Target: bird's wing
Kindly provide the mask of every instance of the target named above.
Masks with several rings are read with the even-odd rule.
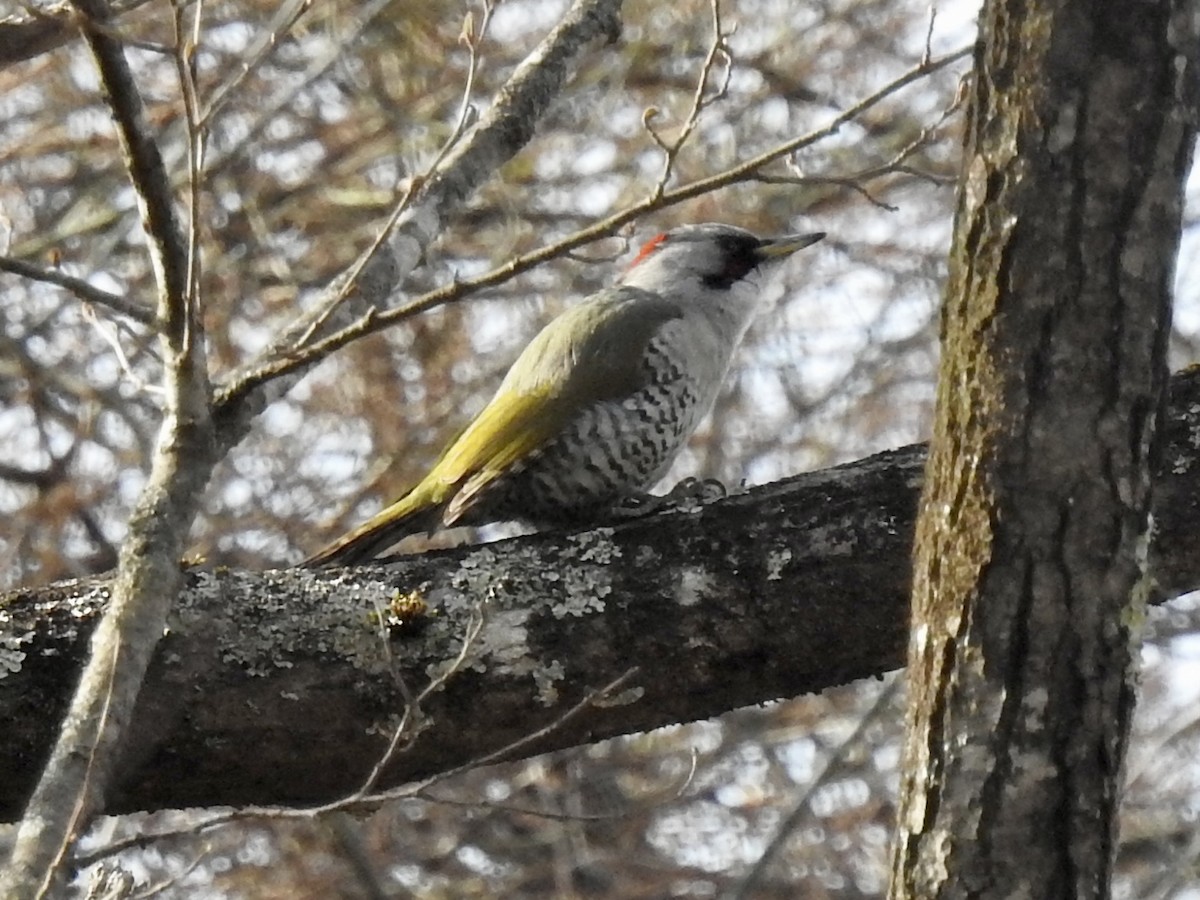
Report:
[[[447,488],[447,497],[453,493],[443,520],[448,524],[457,519],[486,488],[518,462],[556,436],[577,413],[595,403],[627,396],[644,386],[646,377],[641,362],[650,341],[664,323],[683,316],[678,305],[649,292],[626,287],[611,289],[559,315],[530,342],[491,401],[439,460],[429,477]]]

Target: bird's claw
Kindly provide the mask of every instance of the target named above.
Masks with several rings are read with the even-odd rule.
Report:
[[[623,521],[642,517],[660,510],[664,505],[666,497],[645,493],[625,497],[620,503],[611,509],[609,514],[614,520]]]
[[[673,509],[686,511],[695,509],[702,505],[728,496],[728,491],[724,484],[717,479],[688,477],[682,480],[665,495],[639,494],[628,497],[611,510],[611,516],[619,522]]]
[[[687,477],[680,481],[665,497],[675,505],[682,505],[690,502],[698,504],[703,504],[722,499],[728,496],[728,490],[722,482],[714,478],[703,478]]]

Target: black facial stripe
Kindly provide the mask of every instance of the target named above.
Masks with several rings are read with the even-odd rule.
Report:
[[[718,239],[719,251],[723,259],[722,269],[706,276],[701,280],[705,287],[727,290],[737,281],[749,274],[763,259],[757,252],[761,242],[752,235],[734,234],[725,234]]]

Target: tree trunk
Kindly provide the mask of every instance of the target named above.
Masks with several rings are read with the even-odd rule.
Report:
[[[1139,629],[1153,578],[1147,572],[1151,468],[1166,377],[1172,271],[1178,245],[1182,191],[1194,138],[1194,5],[1176,0],[1104,6],[1072,0],[991,1],[982,12],[944,320],[936,421],[917,530],[909,655],[910,708],[892,894],[895,898],[1108,897],[1110,889],[1122,764],[1133,705]]]

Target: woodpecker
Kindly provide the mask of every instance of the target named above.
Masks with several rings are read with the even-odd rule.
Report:
[[[659,480],[715,401],[735,351],[757,311],[764,279],[774,263],[824,238],[824,233],[791,234],[764,239],[738,227],[712,223],[677,227],[648,240],[617,282],[557,316],[526,346],[487,405],[446,450],[428,474],[400,499],[305,562],[307,566],[348,565],[367,561],[407,535],[448,527],[514,519],[541,526],[588,523],[640,496]]]

